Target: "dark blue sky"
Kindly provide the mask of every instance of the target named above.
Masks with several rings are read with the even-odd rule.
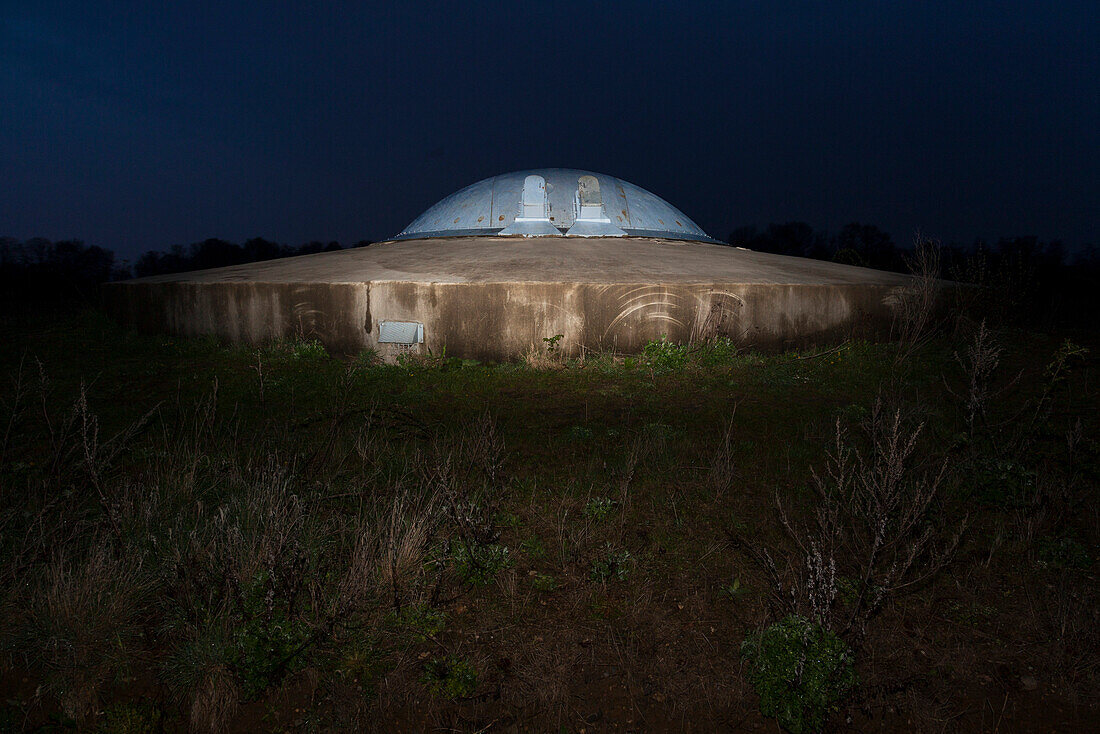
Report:
[[[734,226],[800,219],[833,231],[852,219],[878,224],[906,243],[917,229],[947,241],[1028,233],[1073,244],[1100,242],[1100,8],[1097,2],[858,2],[807,3],[707,2],[309,3],[3,2],[0,17],[0,236],[74,238],[116,249],[122,256],[215,236],[238,241],[255,235],[281,241],[382,239],[395,233],[425,208],[457,188],[495,173],[541,165],[585,168],[617,175],[668,198],[713,235],[724,238]]]

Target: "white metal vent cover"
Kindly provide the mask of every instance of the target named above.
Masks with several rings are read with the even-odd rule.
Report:
[[[423,324],[418,322],[388,321],[381,321],[379,325],[379,343],[403,344],[408,345],[423,343]]]

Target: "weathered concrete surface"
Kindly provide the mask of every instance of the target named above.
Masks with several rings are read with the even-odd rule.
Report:
[[[562,346],[571,352],[583,347],[631,352],[664,333],[674,342],[725,334],[745,344],[794,344],[849,334],[871,335],[888,327],[892,316],[890,303],[909,280],[896,274],[812,260],[753,252],[719,245],[643,238],[514,238],[491,236],[378,243],[371,247],[109,284],[104,293],[111,314],[144,330],[193,335],[214,334],[230,340],[256,343],[276,337],[295,335],[320,339],[330,350],[349,353],[377,345],[379,320],[419,321],[424,324],[425,347],[436,353],[489,360],[516,356],[550,336],[563,333]]]

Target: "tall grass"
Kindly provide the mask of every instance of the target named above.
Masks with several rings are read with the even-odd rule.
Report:
[[[67,548],[59,549],[27,579],[28,593],[12,601],[5,636],[6,646],[22,658],[29,668],[38,672],[47,692],[56,696],[67,716],[84,720],[92,711],[104,686],[127,675],[142,649],[140,617],[150,602],[151,580],[138,561],[113,548],[109,538],[94,538],[82,556]]]

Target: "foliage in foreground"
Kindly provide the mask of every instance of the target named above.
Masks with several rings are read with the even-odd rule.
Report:
[[[475,691],[477,684],[477,674],[470,662],[460,657],[451,655],[444,658],[434,658],[425,665],[422,681],[434,695],[456,700],[470,697]]]
[[[149,718],[206,731],[226,730],[262,708],[270,728],[299,726],[276,717],[296,691],[308,690],[320,728],[359,730],[411,710],[473,728],[489,725],[505,706],[532,712],[519,726],[548,731],[583,720],[620,678],[577,674],[584,657],[653,688],[638,706],[667,711],[693,689],[718,692],[690,710],[709,726],[729,708],[754,703],[719,699],[736,691],[737,648],[691,647],[693,620],[709,618],[740,632],[761,623],[772,580],[747,565],[746,546],[771,549],[788,607],[768,612],[775,623],[745,641],[742,675],[758,689],[762,708],[791,731],[815,732],[834,710],[860,717],[852,662],[864,682],[858,701],[898,679],[860,644],[896,643],[895,616],[919,628],[924,598],[949,611],[934,623],[992,630],[998,640],[1048,639],[1030,661],[1040,677],[1088,690],[1096,676],[1095,593],[1086,580],[1097,556],[1090,499],[1098,475],[1094,417],[1071,399],[1081,350],[1068,344],[1021,399],[997,370],[992,336],[980,329],[958,375],[947,339],[924,346],[915,368],[898,377],[893,346],[852,342],[819,352],[777,355],[738,351],[719,340],[689,348],[657,341],[647,355],[557,358],[552,370],[442,360],[394,366],[365,358],[343,364],[306,340],[286,341],[257,350],[200,341],[116,336],[73,348],[86,363],[42,353],[58,374],[1,374],[0,458],[0,642],[41,696],[7,704],[39,722],[60,709],[84,726],[133,728]],[[957,683],[981,670],[981,663],[962,663],[933,682],[911,666],[903,670],[959,707],[974,701]],[[977,587],[991,563],[1005,594],[958,589],[934,577],[945,562],[960,563]],[[133,679],[167,692],[148,716],[125,697]],[[968,532],[953,552],[964,514],[994,533]],[[753,535],[745,545],[730,544],[723,519]],[[896,695],[889,703],[908,717],[919,704]],[[934,404],[943,381],[959,399]],[[87,373],[103,375],[86,391],[78,386]]]
[[[747,677],[760,697],[760,705],[763,715],[776,718],[783,728],[795,734],[810,734],[821,731],[829,714],[837,710],[839,705],[857,683],[851,650],[839,637],[804,618],[792,615],[746,639],[741,648],[747,669]]]

